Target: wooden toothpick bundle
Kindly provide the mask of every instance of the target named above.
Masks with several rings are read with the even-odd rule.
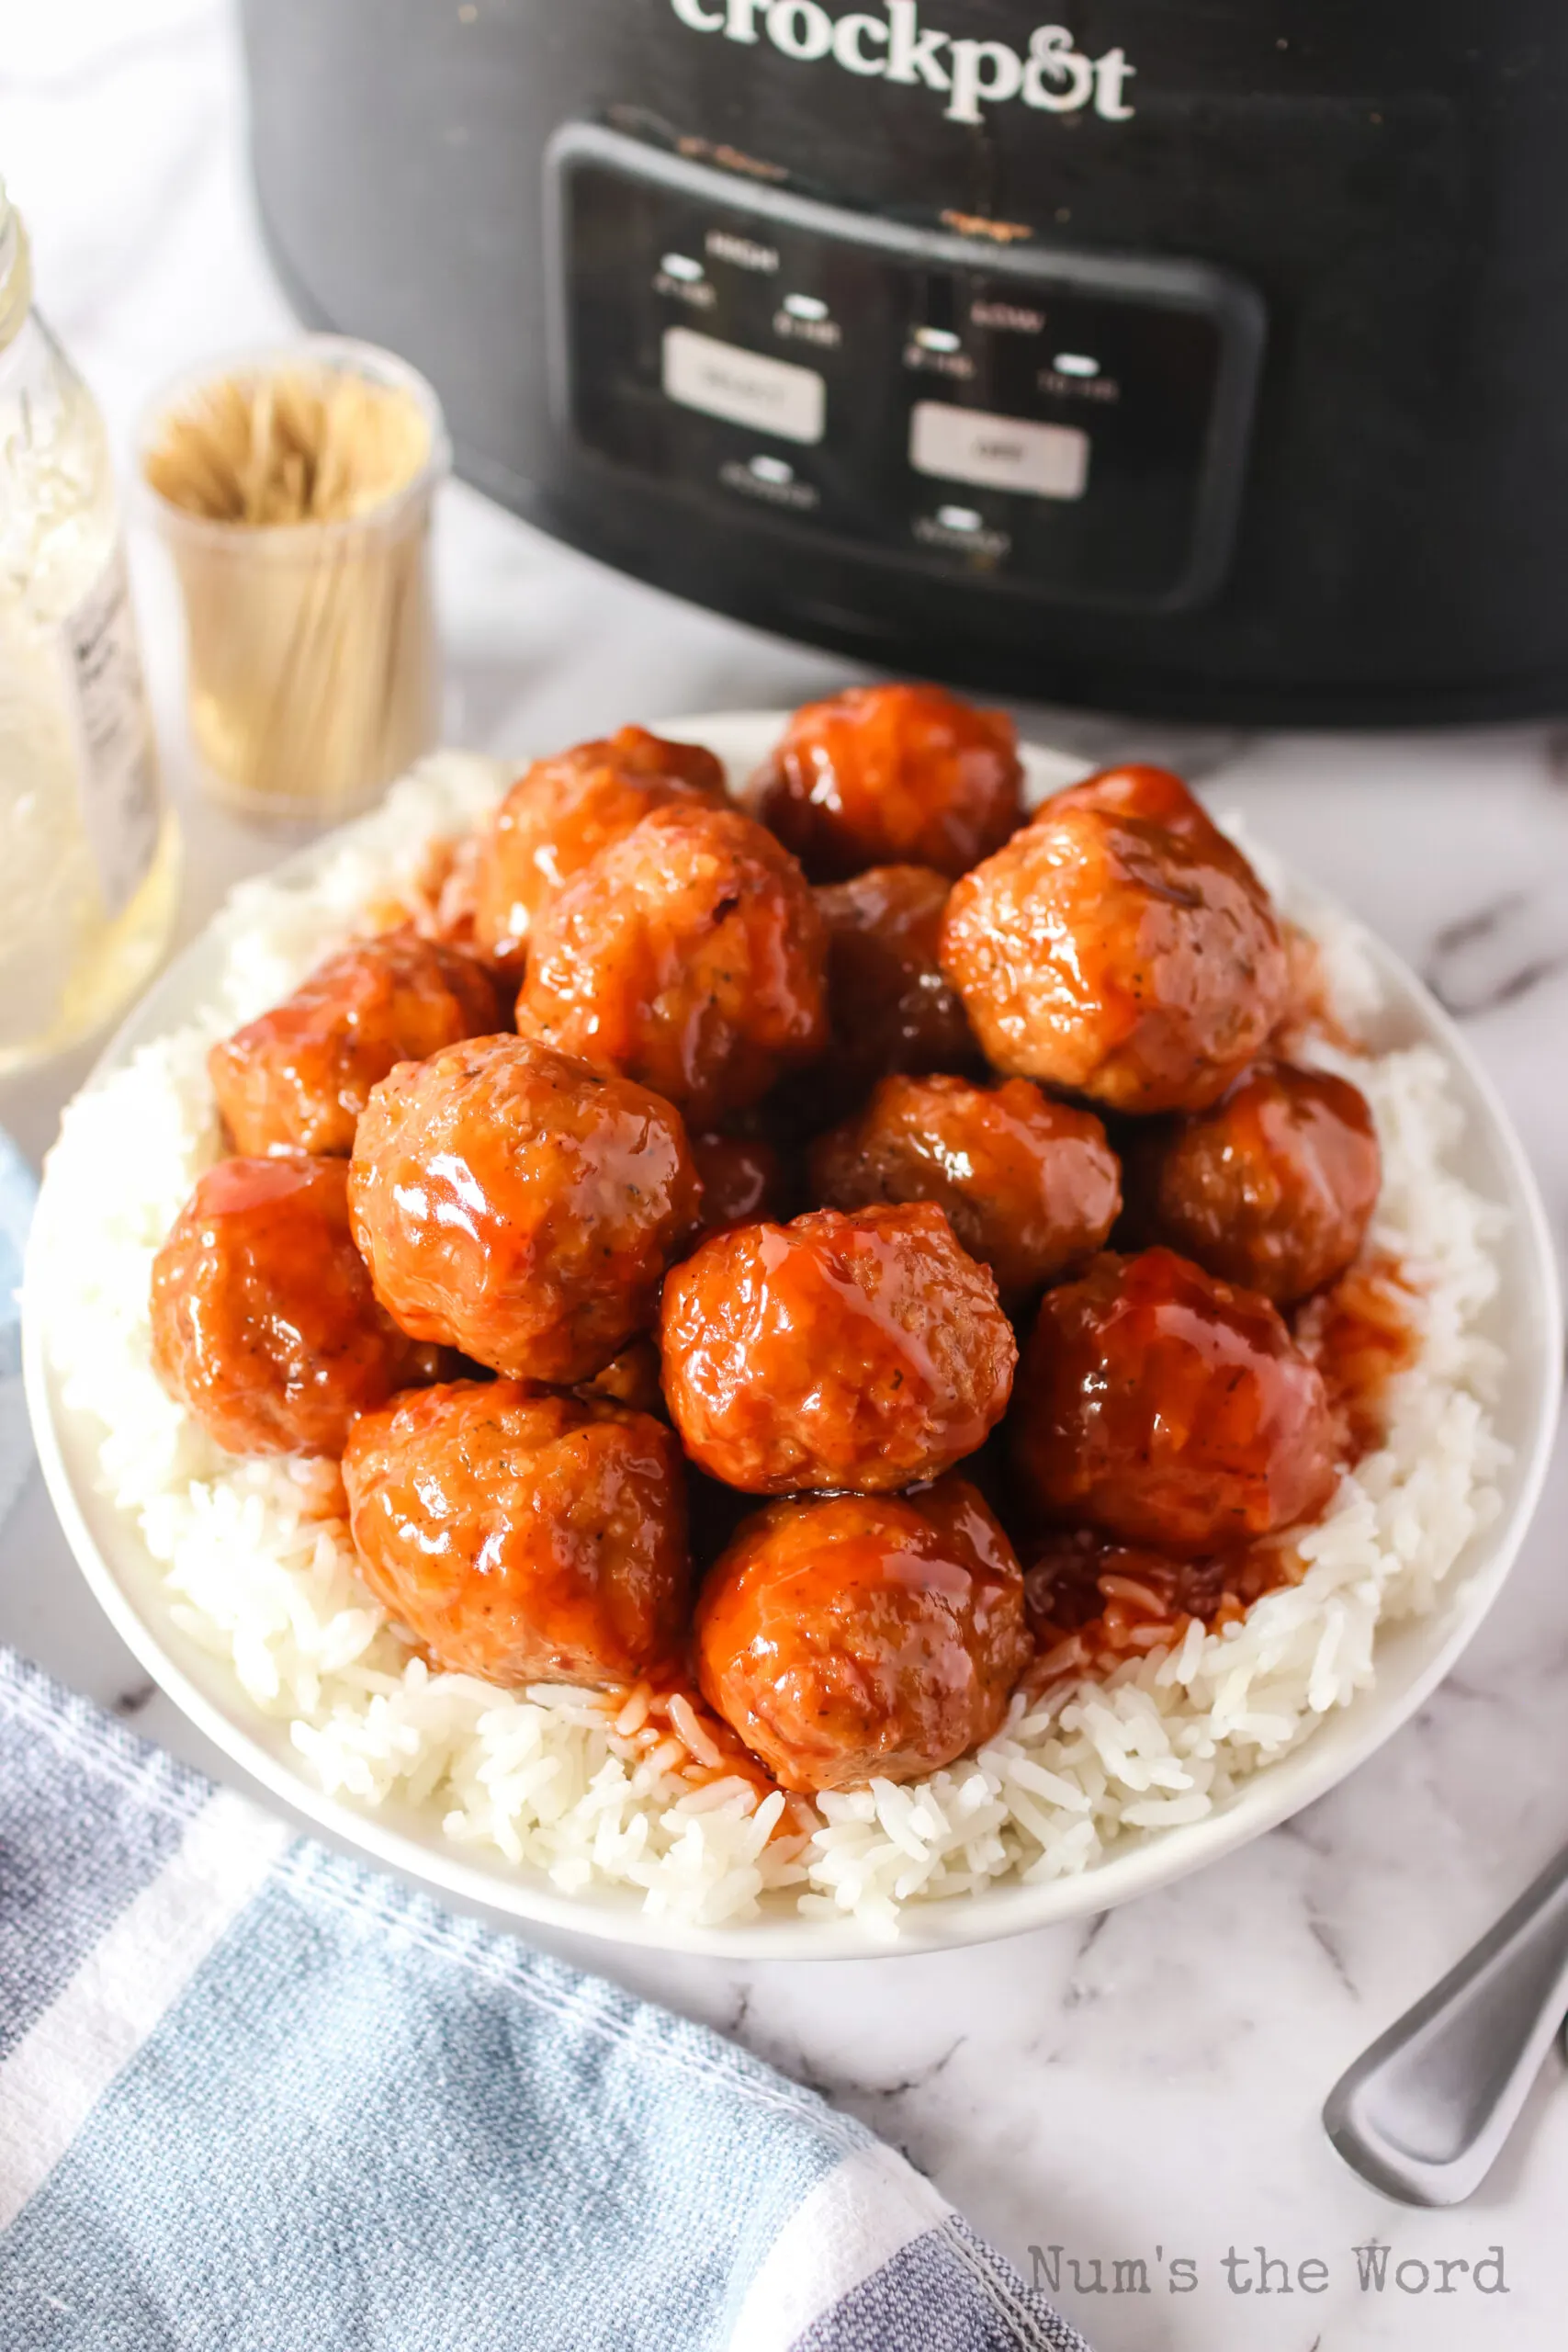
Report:
[[[431,743],[435,721],[435,667],[426,563],[434,435],[429,415],[412,391],[342,367],[310,362],[209,380],[163,413],[142,459],[184,585],[189,639],[191,717],[197,747],[219,788],[246,805],[287,811],[338,810],[369,798]]]

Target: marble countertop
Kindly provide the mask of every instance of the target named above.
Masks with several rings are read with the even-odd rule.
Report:
[[[1510,1585],[1460,1668],[1411,1724],[1341,1789],[1276,1833],[1195,1879],[1113,1914],[974,1951],[807,1966],[625,1955],[557,1938],[556,1947],[736,2036],[897,2142],[1023,2270],[1049,2279],[1100,2352],[1547,2351],[1562,2342],[1568,2097],[1554,2056],[1506,2156],[1470,2206],[1434,2216],[1387,2204],[1342,2168],[1317,2123],[1323,2096],[1347,2063],[1487,1926],[1567,1834],[1568,1448],[1560,1448],[1547,1498]],[[1164,754],[1363,917],[1432,980],[1488,1067],[1536,1165],[1561,1243],[1568,1223],[1568,727],[1370,737],[1224,734],[1036,709],[1019,714],[1029,734],[1090,752]],[[40,304],[99,394],[123,451],[141,401],[186,360],[290,328],[258,248],[245,182],[234,37],[220,0],[54,0],[49,10],[10,10],[0,74],[0,165],[30,225]],[[795,701],[844,677],[842,666],[612,578],[457,487],[442,514],[439,567],[453,741],[521,755],[660,713]],[[0,1540],[0,1637],[221,1778],[237,1778],[150,1686],[91,1602],[36,1478]],[[181,932],[196,929],[234,877],[270,862],[280,844],[194,800],[181,732],[179,632],[168,581],[138,532],[132,558],[172,787],[182,801],[189,864]],[[36,1158],[90,1056],[0,1090],[0,1120]],[[1393,2249],[1381,2291],[1352,2250],[1377,2241]]]

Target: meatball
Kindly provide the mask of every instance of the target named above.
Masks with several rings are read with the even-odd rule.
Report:
[[[808,1161],[814,1197],[839,1209],[857,1209],[880,1202],[930,1201],[944,1211],[963,1249],[991,1269],[1004,1299],[1022,1298],[1088,1258],[1103,1245],[1120,1207],[1119,1166],[1100,1121],[1091,1114],[1046,1098],[1030,1080],[1013,1080],[988,1090],[956,1076],[892,1077],[882,1081],[859,1116],[818,1140]]]
[[[1212,842],[1219,829],[1184,782],[1170,771],[1145,764],[1134,763],[1098,772],[1050,797],[1031,820],[1072,806],[1087,807],[1160,826],[1201,848]]]
[[[359,1126],[348,1182],[355,1233],[384,1306],[415,1336],[453,1345],[477,1363],[518,1377],[566,1384],[591,1378],[636,1334],[652,1325],[664,1268],[697,1224],[699,1188],[681,1116],[660,1097],[529,1039],[496,1036],[450,1047],[422,1065],[404,1064],[375,1090]]]
[[[665,1396],[689,1456],[714,1477],[751,1493],[834,1488],[887,1491],[937,1476],[980,1445],[1007,1406],[1018,1351],[990,1274],[960,1250],[941,1210],[919,1204],[807,1214],[786,1226],[761,1223],[708,1238],[666,1281],[660,1325]]]
[[[688,1579],[684,1488],[679,1450],[670,1430],[649,1416],[612,1404],[543,1394],[513,1380],[435,1386],[357,1421],[342,1463],[355,1543],[368,1588],[443,1667],[506,1686],[560,1680],[608,1685],[632,1681],[675,1653],[683,1627]]]
[[[218,1444],[235,1454],[340,1453],[355,1414],[381,1406],[396,1389],[429,1374],[431,1359],[382,1313],[349,1228],[346,1161],[294,1155],[225,1159],[204,1174],[154,1260],[151,1297],[153,1364],[166,1390],[184,1401]]]
[[[406,899],[409,919],[421,936],[480,955],[476,937],[475,917],[484,842],[481,831],[471,831],[434,841]],[[485,956],[486,965],[502,979],[492,958]]]
[[[853,689],[799,709],[750,790],[758,813],[818,881],[833,882],[880,864],[912,862],[955,877],[999,846],[1021,822],[1021,771],[1013,723],[1002,713],[976,708],[934,685],[888,684]]]
[[[693,1137],[692,1149],[702,1188],[702,1225],[705,1231],[714,1232],[783,1214],[789,1184],[784,1161],[777,1148],[764,1138],[710,1134]]]
[[[1047,1291],[1021,1368],[1009,1430],[1015,1474],[1024,1497],[1050,1520],[1089,1523],[1125,1544],[1190,1556],[1259,1538],[1321,1511],[1337,1484],[1336,1432],[1323,1377],[1298,1350],[1273,1306],[1256,1295],[1217,1281],[1172,1251],[1157,1248],[1135,1256],[1101,1255],[1077,1283]]]
[[[895,1072],[966,1069],[979,1065],[979,1051],[960,999],[939,967],[939,939],[952,885],[927,866],[877,866],[848,881],[818,888],[816,900],[828,926],[828,999],[831,1044],[822,1075],[846,1107],[881,1077]]]
[[[786,1788],[806,1792],[842,1788],[879,1777],[899,1782],[933,1772],[994,1735],[1005,1717],[1009,1694],[1030,1655],[1021,1572],[1005,1534],[972,1485],[950,1476],[907,1497],[846,1496],[775,1503],[746,1521],[705,1582],[695,1623],[699,1679],[705,1699]]]
[[[477,959],[461,951],[400,931],[356,943],[321,966],[288,1000],[212,1048],[208,1067],[220,1111],[235,1145],[246,1156],[292,1148],[318,1155],[348,1155],[370,1090],[400,1061],[422,1061],[446,1045],[500,1030],[504,1019],[494,982]]]
[[[1286,1006],[1289,980],[1286,950],[1266,893],[1250,868],[1175,777],[1155,769],[1119,770],[1057,795],[998,854],[954,886],[942,933],[942,967],[958,990],[989,1062],[1005,1073],[1034,1078],[1127,1113],[1205,1109],[1258,1054]]]
[[[1225,1281],[1247,1285],[1282,1306],[1295,1302],[1331,1281],[1352,1262],[1360,1247],[1381,1188],[1381,1155],[1370,1109],[1358,1089],[1336,1076],[1281,1065],[1254,1069],[1211,1110],[1137,1136],[1129,1149],[1129,1205],[1139,1238],[1165,1241]]]
[[[784,1071],[815,1058],[825,1040],[825,928],[797,865],[762,828],[739,811],[683,806],[662,808],[648,816],[551,898],[536,922],[517,1018],[518,1030],[657,1089],[696,1122],[716,1121],[757,1103]]]
[[[722,807],[727,799],[724,768],[715,755],[699,746],[665,741],[640,728],[627,726],[611,739],[584,743],[562,754],[535,763],[506,794],[482,836],[474,885],[473,927],[479,944],[506,967],[520,970],[531,926],[547,897],[655,808],[693,797]]]

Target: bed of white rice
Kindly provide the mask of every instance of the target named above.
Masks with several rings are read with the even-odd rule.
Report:
[[[1486,1414],[1495,1353],[1474,1327],[1492,1292],[1497,1217],[1446,1166],[1460,1125],[1438,1054],[1423,1046],[1353,1065],[1378,1119],[1386,1174],[1371,1246],[1394,1253],[1422,1281],[1424,1340],[1418,1363],[1393,1384],[1386,1443],[1345,1477],[1325,1520],[1300,1540],[1305,1577],[1266,1597],[1220,1638],[1193,1626],[1178,1652],[1131,1661],[1107,1682],[1069,1685],[1014,1712],[987,1748],[926,1781],[785,1803],[730,1778],[694,1787],[681,1725],[646,1702],[547,1686],[514,1695],[413,1660],[363,1588],[321,1465],[223,1456],[161,1388],[150,1368],[147,1296],[152,1257],[220,1139],[203,1062],[210,1041],[278,1000],[376,903],[414,877],[430,841],[472,815],[497,789],[492,764],[447,753],[427,763],[300,883],[262,879],[238,892],[228,969],[203,1016],[154,1043],[71,1109],[51,1162],[47,1230],[62,1237],[36,1259],[28,1312],[40,1311],[66,1402],[102,1422],[101,1480],[159,1564],[178,1627],[230,1668],[253,1707],[288,1723],[304,1773],[367,1808],[395,1799],[428,1806],[452,1839],[491,1849],[570,1893],[607,1881],[639,1891],[646,1907],[712,1926],[782,1906],[856,1917],[871,1935],[895,1936],[903,1904],[956,1897],[1012,1874],[1037,1881],[1086,1871],[1122,1841],[1202,1818],[1371,1683],[1379,1623],[1432,1608],[1461,1550],[1497,1508],[1492,1480],[1503,1459]],[[1375,1007],[1377,986],[1349,929],[1321,938],[1340,1017],[1353,1023]]]

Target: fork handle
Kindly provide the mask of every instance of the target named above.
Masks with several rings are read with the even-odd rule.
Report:
[[[1372,2186],[1404,2202],[1427,2206],[1457,2204],[1473,2193],[1500,2152],[1568,2007],[1568,1849],[1564,1849],[1459,1963],[1363,2053],[1336,2085],[1324,2108],[1324,2126],[1339,2154]]]

